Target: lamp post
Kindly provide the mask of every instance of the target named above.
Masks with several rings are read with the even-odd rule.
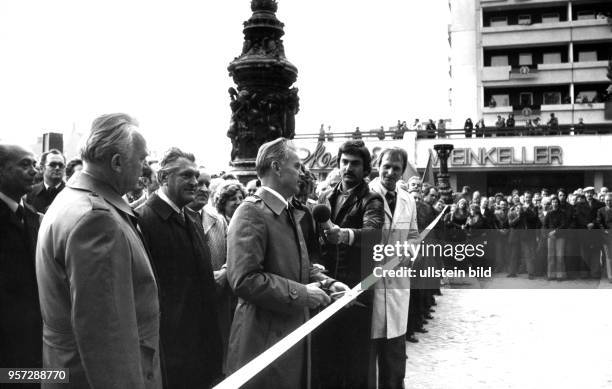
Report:
[[[299,108],[298,89],[290,86],[297,80],[297,68],[286,59],[282,40],[284,24],[276,18],[277,4],[276,0],[251,0],[252,15],[244,24],[244,40],[241,54],[229,64],[228,70],[237,87],[229,87],[231,114],[230,126],[227,135],[232,142],[231,161],[233,172],[243,183],[255,177],[255,160],[259,147],[264,143],[282,137],[292,139],[295,134],[295,116]]]
[[[435,144],[434,149],[438,155],[439,165],[439,173],[437,178],[440,197],[445,204],[452,204],[453,201],[452,196],[452,190],[450,186],[448,170],[448,159],[454,147],[452,144]]]

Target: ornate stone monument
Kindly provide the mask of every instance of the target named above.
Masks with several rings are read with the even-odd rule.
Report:
[[[434,149],[438,155],[439,163],[439,173],[437,178],[439,191],[440,195],[440,199],[446,204],[453,204],[452,193],[452,189],[450,186],[448,170],[448,159],[450,154],[454,147],[452,144],[435,144]]]
[[[290,86],[297,80],[297,68],[286,59],[282,40],[284,24],[276,18],[277,4],[276,0],[251,0],[252,17],[244,23],[244,41],[241,54],[229,64],[228,70],[237,87],[229,87],[231,114],[230,126],[227,134],[232,144],[231,158],[232,172],[244,182],[255,177],[255,158],[259,147],[264,143],[280,137],[293,138],[295,131],[295,116],[299,108],[298,89]]]

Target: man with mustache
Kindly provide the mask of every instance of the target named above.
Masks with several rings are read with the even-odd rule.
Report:
[[[31,190],[36,172],[36,159],[32,153],[17,145],[0,145],[0,355],[0,366],[5,368],[42,367],[42,324],[34,264],[35,247],[39,224],[39,217],[34,209],[23,201],[22,197]]]
[[[210,254],[199,215],[185,206],[195,200],[199,174],[194,155],[172,147],[160,162],[159,180],[162,186],[137,211],[144,238],[149,248],[159,284],[161,294],[160,305],[162,311],[160,333],[161,344],[164,354],[166,375],[165,388],[209,388],[221,377],[222,348],[217,316],[217,303],[215,299],[215,286]]]
[[[325,240],[322,262],[332,277],[352,287],[373,272],[372,247],[380,242],[382,229],[385,220],[383,200],[380,194],[371,191],[364,179],[371,172],[371,156],[363,141],[347,141],[339,148],[337,161],[341,173],[342,181],[319,197],[319,203],[327,205],[331,210],[331,222],[333,226],[324,232]],[[370,344],[372,313],[372,294],[370,290],[358,297],[358,303],[342,310],[315,331],[314,339],[317,374],[315,378],[315,387],[328,388],[359,388],[368,387],[374,377],[374,362],[370,350]]]
[[[65,185],[63,180],[65,172],[65,158],[59,150],[52,149],[42,154],[41,159],[41,167],[43,175],[43,181],[33,186],[31,192],[27,195],[26,202],[32,205],[39,213],[45,213],[50,205],[58,194],[64,189]]]

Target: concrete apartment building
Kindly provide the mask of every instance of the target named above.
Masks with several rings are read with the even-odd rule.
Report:
[[[499,114],[504,118],[513,111],[519,125],[526,119],[522,114],[523,108],[528,107],[532,110],[531,119],[539,116],[544,124],[554,112],[561,124],[574,124],[582,117],[585,123],[605,123],[602,94],[610,84],[607,74],[608,61],[612,56],[612,25],[607,15],[612,15],[612,1],[606,0],[451,0],[451,23],[450,27],[453,117],[453,127],[461,129],[466,118],[484,118],[486,126],[493,126]]]

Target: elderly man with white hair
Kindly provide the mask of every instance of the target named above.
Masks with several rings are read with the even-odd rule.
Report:
[[[108,114],[95,119],[89,136],[82,152],[84,167],[80,175],[74,177],[49,208],[40,227],[36,257],[36,270],[43,321],[43,365],[44,369],[67,368],[70,372],[70,388],[162,388],[160,364],[159,329],[160,314],[157,285],[152,267],[132,209],[121,197],[136,185],[147,155],[146,141],[138,131],[137,122],[127,114]]]

